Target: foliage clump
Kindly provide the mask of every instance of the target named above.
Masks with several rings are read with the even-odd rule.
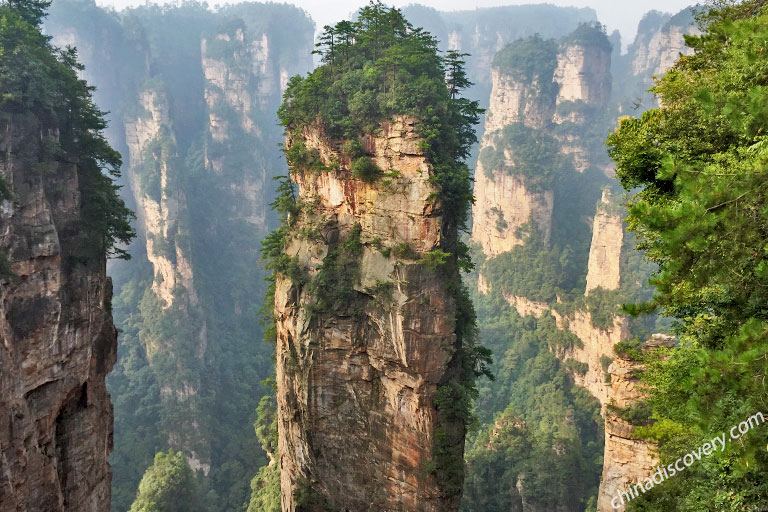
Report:
[[[529,83],[535,81],[547,92],[555,91],[557,86],[553,81],[554,72],[557,66],[557,44],[554,40],[544,39],[537,35],[524,39],[520,39],[506,46],[494,56],[492,66],[507,74],[513,74]]]
[[[597,48],[609,54],[612,50],[612,46],[606,34],[605,27],[598,22],[593,22],[589,23],[582,23],[572,32],[562,40],[565,45],[574,44],[589,47]]]
[[[514,123],[506,126],[493,136],[492,144],[484,147],[480,152],[479,160],[487,177],[492,179],[494,170],[501,170],[508,174],[525,177],[527,183],[533,191],[549,188],[552,183],[554,176],[560,172],[565,162],[560,150],[560,143],[546,131],[529,127],[522,123]],[[504,156],[508,151],[512,155],[511,162]]]
[[[186,459],[182,453],[171,451],[156,454],[153,465],[146,471],[139,485],[138,494],[129,511],[130,512],[205,512],[195,476]]]
[[[369,156],[361,156],[352,161],[350,168],[353,177],[360,179],[365,182],[370,183],[375,181],[382,173],[381,169],[377,166]]]

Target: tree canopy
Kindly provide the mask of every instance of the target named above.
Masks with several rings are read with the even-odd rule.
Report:
[[[137,497],[128,512],[203,512],[202,502],[194,474],[182,453],[171,451],[156,454],[153,465],[146,471],[139,485]]]

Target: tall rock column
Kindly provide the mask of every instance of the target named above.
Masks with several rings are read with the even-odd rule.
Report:
[[[531,222],[545,241],[550,237],[553,205],[553,191],[545,186],[540,186],[543,176],[531,175],[527,163],[519,154],[523,140],[529,147],[536,133],[550,125],[554,116],[558,89],[552,79],[557,63],[555,44],[536,38],[511,43],[494,58],[491,97],[475,175],[475,202],[473,218],[472,239],[481,245],[486,256],[495,256],[524,243],[525,237],[519,229]],[[522,54],[540,49],[544,55],[535,70],[521,69],[516,64]]]
[[[397,117],[382,125],[378,135],[365,137],[364,146],[380,170],[397,170],[391,178],[368,182],[352,177],[349,158],[338,150],[342,142],[325,137],[322,127],[316,125],[289,136],[288,147],[300,143],[317,150],[322,162],[335,170],[293,169],[292,178],[298,185],[301,210],[289,234],[285,252],[308,274],[304,277],[279,275],[276,285],[278,423],[283,511],[316,510],[325,505],[333,510],[458,511],[457,496],[447,496],[429,469],[439,418],[433,402],[439,383],[449,382],[456,371],[449,362],[457,346],[454,299],[442,274],[421,259],[439,246],[443,227],[441,205],[433,199],[436,187],[430,180],[432,170],[420,148],[413,118]],[[463,425],[443,424],[441,428],[463,431]],[[463,446],[454,446],[458,456]]]
[[[615,510],[624,510],[624,505],[618,496],[621,491],[627,492],[627,487],[651,478],[659,462],[657,448],[653,443],[635,437],[636,426],[609,410],[605,414],[605,432],[604,463],[598,500],[598,512],[607,512]],[[611,379],[610,404],[620,411],[635,406],[646,397],[646,392],[641,388],[638,376],[643,370],[642,365],[626,357],[616,357],[608,369]],[[643,351],[650,351],[660,347],[672,347],[675,342],[674,337],[655,333],[643,346]]]
[[[606,290],[616,290],[620,287],[621,269],[620,261],[623,242],[623,225],[621,215],[615,211],[616,207],[612,201],[610,189],[605,187],[593,221],[592,239],[590,251],[586,281],[586,294],[597,287]]]
[[[83,234],[83,178],[78,169],[79,155],[62,152],[54,159],[49,149],[59,144],[59,131],[30,114],[11,114],[0,125],[0,181],[9,188],[0,205],[0,376],[0,508],[5,512],[102,512],[109,509],[111,472],[106,458],[112,448],[112,408],[104,380],[116,360],[116,333],[110,310],[112,291],[110,279],[106,275],[106,254],[89,248]]]
[[[182,186],[174,128],[169,115],[169,103],[166,94],[155,88],[149,87],[139,93],[138,101],[141,107],[135,116],[129,116],[125,121],[126,144],[129,150],[129,165],[127,174],[136,200],[139,231],[146,242],[146,256],[152,266],[154,275],[150,289],[144,294],[140,306],[143,317],[151,320],[142,333],[148,359],[154,370],[160,387],[160,393],[168,413],[166,419],[169,445],[185,454],[192,468],[207,473],[210,468],[210,438],[199,395],[201,388],[201,370],[204,366],[208,342],[207,329],[196,287],[189,241],[185,242],[186,198]]]

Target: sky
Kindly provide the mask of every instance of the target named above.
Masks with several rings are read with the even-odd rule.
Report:
[[[393,0],[385,0],[384,3],[401,7],[414,3],[430,6],[441,10],[466,10],[482,7],[539,3],[547,3],[564,6],[591,7],[595,9],[601,22],[606,25],[609,33],[617,28],[622,35],[622,46],[626,47],[634,38],[637,26],[644,13],[651,10],[675,13],[694,3],[690,0],[549,0],[545,2],[510,0],[477,0],[470,2],[463,0]],[[319,27],[336,22],[349,16],[357,8],[367,3],[367,0],[298,0],[287,2],[301,7],[308,12]],[[97,4],[111,6],[119,9],[124,7],[144,4],[146,0],[96,0]],[[208,4],[232,3],[208,0]],[[153,0],[153,3],[167,3],[162,0]]]

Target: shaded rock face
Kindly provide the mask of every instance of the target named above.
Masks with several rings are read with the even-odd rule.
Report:
[[[563,114],[557,106],[562,104],[596,106],[607,105],[611,89],[611,55],[609,50],[592,45],[570,44],[560,46],[552,79],[555,85],[541,83],[538,75],[529,78],[507,73],[498,68],[493,68],[492,79],[493,86],[480,150],[496,146],[496,137],[505,127],[521,123],[529,128],[544,130],[565,122],[583,124],[586,118],[574,108]],[[533,186],[532,179],[500,169],[486,169],[481,158],[477,165],[475,176],[475,189],[476,202],[473,211],[472,239],[481,245],[486,256],[496,256],[524,243],[520,229],[531,221],[543,240],[548,241],[551,233],[554,198],[552,190]],[[576,170],[583,172],[590,164],[588,151],[580,139],[572,135],[557,135],[561,153],[567,156]],[[514,169],[514,148],[505,151],[505,168]]]
[[[634,75],[647,77],[660,76],[670,69],[682,55],[689,55],[693,53],[693,49],[685,45],[684,35],[697,35],[702,32],[694,25],[679,26],[675,25],[665,25],[650,33],[639,34],[633,45],[632,52],[632,70]]]
[[[293,283],[287,276],[278,276],[276,291],[278,428],[283,511],[312,510],[310,501],[322,502],[334,510],[377,511],[458,511],[458,498],[447,496],[426,468],[430,462],[438,415],[432,401],[438,385],[452,378],[451,353],[456,348],[455,305],[444,278],[419,261],[424,253],[439,247],[443,228],[440,206],[429,197],[437,190],[429,180],[432,171],[419,148],[413,119],[398,117],[363,142],[375,163],[385,171],[397,168],[400,175],[370,183],[353,178],[348,170],[349,159],[337,152],[338,142],[327,139],[319,127],[308,128],[300,137],[308,147],[318,149],[325,164],[338,161],[339,169],[330,171],[299,170],[293,173],[303,207],[289,236],[286,251],[313,277],[326,257],[359,230],[360,249],[357,258],[358,271],[350,292],[354,298],[342,310],[313,311],[315,300],[308,287]],[[298,233],[312,227],[319,235],[306,239]],[[463,432],[463,425],[442,425]],[[409,256],[396,248],[410,247]],[[459,455],[464,446],[454,447]]]
[[[112,410],[104,379],[116,360],[116,332],[109,307],[112,291],[104,257],[81,247],[78,224],[81,220],[81,198],[76,167],[77,155],[67,155],[55,161],[44,154],[44,138],[57,137],[57,132],[31,116],[16,116],[2,124],[0,174],[12,189],[14,197],[0,206],[0,250],[8,255],[15,277],[0,277],[0,431],[0,510],[11,512],[52,512],[67,511],[102,512],[109,509],[111,473],[106,458],[112,448]]]
[[[582,102],[587,105],[605,105],[610,98],[612,81],[610,72],[611,64],[611,53],[608,48],[589,46],[578,44],[569,44],[561,47],[558,56],[558,61],[553,80],[559,84],[559,88],[556,102],[559,105],[565,102]],[[583,116],[574,111],[564,115],[560,114],[556,115],[554,121],[560,123],[566,120],[574,122],[584,122]]]
[[[699,35],[701,31],[696,24],[691,9],[685,9],[673,16],[655,11],[650,12],[641,20],[635,40],[629,47],[627,54],[616,59],[614,73],[620,77],[614,96],[624,104],[623,108],[627,114],[637,115],[637,104],[645,109],[658,107],[656,96],[646,91],[654,84],[654,79],[660,77],[674,65],[681,55],[692,55],[693,49],[685,45],[684,35]]]
[[[524,236],[519,233],[520,227],[532,220],[544,240],[549,240],[551,229],[551,221],[554,199],[553,192],[549,190],[532,192],[526,185],[526,180],[521,176],[512,176],[501,170],[496,170],[493,174],[493,179],[488,178],[481,163],[478,163],[475,179],[475,217],[472,234],[473,240],[480,244],[486,256],[496,256],[524,243]]]
[[[157,89],[147,88],[139,94],[139,115],[127,117],[124,122],[125,142],[128,148],[128,166],[126,174],[137,206],[137,218],[145,243],[146,256],[154,272],[151,289],[156,301],[155,307],[161,311],[177,310],[202,319],[189,248],[177,240],[183,232],[181,227],[187,218],[185,194],[180,185],[180,171],[173,161],[176,143],[167,95]],[[201,375],[188,370],[173,383],[170,375],[160,380],[160,395],[166,403],[195,413],[178,421],[168,443],[174,448],[184,452],[193,471],[202,470],[206,475],[210,469],[209,433],[202,431],[198,419],[203,412],[198,396],[201,386]],[[161,335],[148,330],[143,339],[148,360],[152,365],[160,359],[175,358],[173,347],[169,347]],[[206,323],[203,317],[197,339],[190,340],[191,350],[198,361],[204,361],[208,344]]]
[[[564,101],[583,101],[588,104],[604,104],[610,96],[611,86],[610,68],[611,60],[611,52],[607,49],[575,44],[570,44],[561,48],[558,58],[558,63],[553,80],[560,85],[557,100],[558,104]]]

